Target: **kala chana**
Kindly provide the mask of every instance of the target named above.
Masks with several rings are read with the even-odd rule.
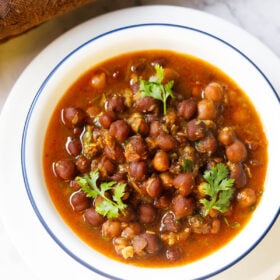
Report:
[[[197,58],[169,51],[152,50],[123,54],[98,64],[78,78],[61,98],[52,115],[45,137],[43,162],[46,185],[56,208],[70,228],[91,247],[111,258],[135,265],[147,267],[165,267],[186,264],[206,256],[225,245],[246,225],[261,198],[267,165],[267,141],[258,115],[250,101],[238,86],[220,70]],[[241,108],[247,112],[246,120],[235,120]]]

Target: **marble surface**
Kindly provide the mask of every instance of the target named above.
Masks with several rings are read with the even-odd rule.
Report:
[[[16,38],[10,40],[4,43],[0,44],[0,111],[14,83],[24,69],[41,50],[56,38],[74,26],[88,19],[117,9],[141,5],[162,4],[174,5],[195,8],[216,15],[229,21],[246,30],[267,45],[280,58],[280,19],[279,15],[280,7],[280,0],[274,0],[185,0],[125,0],[119,1],[111,0],[97,0],[96,2],[85,7],[46,23]],[[279,239],[280,229],[280,219],[279,217],[272,229],[254,251],[250,253],[247,257],[227,271],[215,277],[215,279],[253,279],[272,280],[277,278],[280,274],[280,255],[279,251],[280,245]],[[39,280],[35,276],[11,241],[1,221],[1,214],[0,216],[0,279],[7,280],[21,279],[24,280]],[[0,187],[4,187],[2,183]],[[270,241],[273,240],[276,244]]]

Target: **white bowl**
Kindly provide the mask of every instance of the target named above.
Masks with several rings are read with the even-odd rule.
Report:
[[[244,54],[236,48],[223,40],[200,30],[178,25],[154,23],[129,26],[107,32],[83,44],[65,57],[46,78],[35,97],[26,119],[22,142],[22,166],[25,184],[32,205],[39,219],[47,231],[57,244],[74,259],[91,270],[113,279],[135,279],[172,278],[181,279],[206,278],[218,273],[237,262],[252,250],[267,233],[279,214],[280,194],[278,183],[278,159],[275,152],[279,147],[280,140],[279,131],[279,102],[277,95],[271,84],[262,71]],[[49,196],[44,180],[42,164],[42,155],[45,132],[53,110],[59,100],[68,88],[79,76],[98,63],[120,54],[144,49],[165,49],[193,55],[211,63],[219,68],[234,80],[246,93],[253,103],[261,118],[268,141],[268,170],[265,182],[265,190],[262,198],[250,221],[242,231],[230,242],[225,246],[207,257],[184,266],[157,269],[136,267],[117,262],[95,251],[80,240],[63,221],[55,209]]]

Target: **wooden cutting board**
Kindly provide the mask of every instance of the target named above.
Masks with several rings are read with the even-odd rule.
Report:
[[[0,0],[0,40],[6,39],[11,37],[16,36],[38,25],[51,19],[59,16],[91,2],[94,2],[95,0],[31,0]]]

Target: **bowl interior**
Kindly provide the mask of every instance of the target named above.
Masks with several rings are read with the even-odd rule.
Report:
[[[279,189],[276,185],[276,174],[277,158],[275,152],[278,148],[277,144],[280,140],[279,129],[275,120],[280,119],[279,104],[276,97],[276,93],[267,79],[258,67],[247,57],[237,49],[221,39],[202,31],[187,27],[167,24],[146,24],[142,25],[130,26],[105,33],[83,44],[65,57],[53,70],[43,82],[34,99],[26,119],[23,137],[22,154],[23,174],[28,194],[34,209],[40,220],[50,235],[68,254],[81,263],[91,269],[107,276],[128,279],[141,279],[145,277],[161,276],[166,277],[176,275],[177,279],[186,278],[196,278],[209,276],[222,270],[237,261],[249,252],[263,237],[275,220],[279,209]],[[144,49],[166,49],[188,54],[198,57],[214,65],[223,71],[239,85],[249,97],[255,106],[262,120],[263,126],[269,142],[269,148],[268,153],[269,161],[264,193],[260,203],[247,226],[228,244],[210,256],[185,266],[157,270],[153,269],[138,269],[135,274],[135,267],[126,265],[109,259],[90,248],[79,239],[64,223],[54,208],[45,185],[42,164],[42,155],[45,132],[54,107],[71,84],[83,73],[98,63],[120,54]],[[113,271],[114,275],[109,274],[108,267]]]

